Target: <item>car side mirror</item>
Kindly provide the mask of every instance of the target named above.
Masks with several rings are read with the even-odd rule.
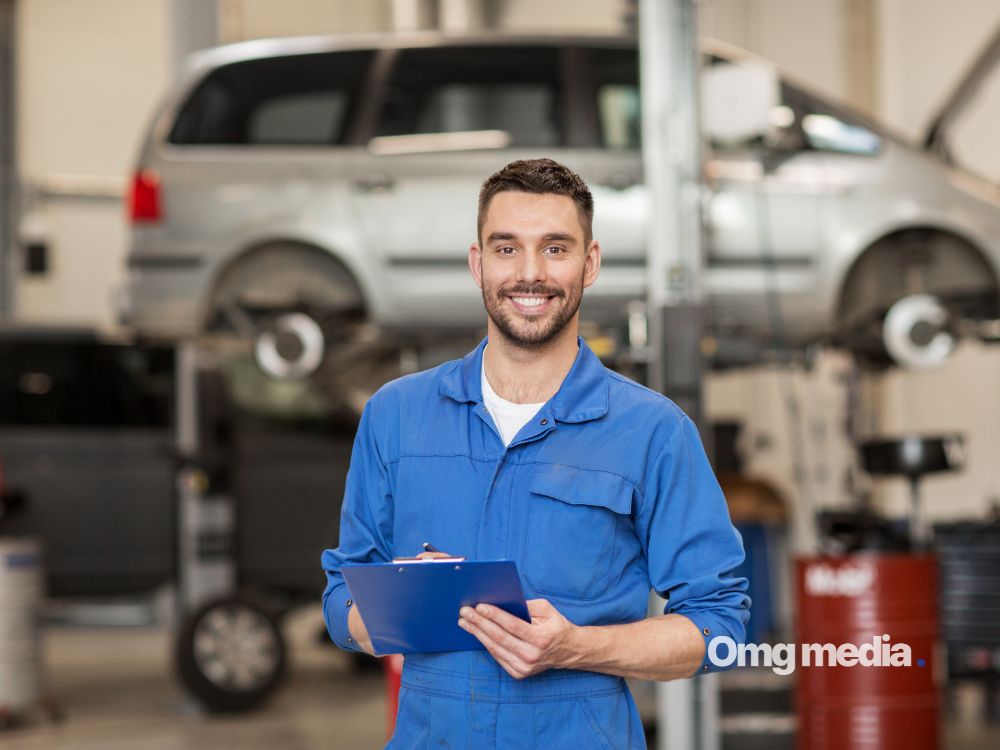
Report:
[[[780,81],[774,69],[762,63],[753,61],[739,64],[724,62],[711,65],[703,70],[701,78],[701,111],[703,132],[711,142],[736,144],[758,139],[766,139],[773,127],[772,113],[780,104]]]

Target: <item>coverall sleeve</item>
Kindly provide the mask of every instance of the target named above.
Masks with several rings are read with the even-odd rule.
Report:
[[[386,428],[377,417],[379,407],[377,394],[366,406],[354,441],[341,512],[339,546],[335,549],[327,549],[321,554],[322,566],[326,574],[327,584],[322,599],[324,616],[331,638],[342,649],[357,651],[361,650],[350,634],[348,626],[349,611],[353,603],[340,569],[346,563],[369,563],[390,561],[392,525],[392,499],[391,485],[376,433],[379,427]]]
[[[705,639],[706,655],[697,673],[720,671],[708,658],[710,641],[717,636],[728,636],[738,643],[744,642],[750,604],[748,580],[732,573],[745,559],[741,537],[731,523],[725,499],[707,458],[695,424],[683,416],[660,452],[652,476],[648,477],[643,507],[639,515],[639,534],[645,541],[651,588],[668,601],[663,612],[684,615],[696,625]]]

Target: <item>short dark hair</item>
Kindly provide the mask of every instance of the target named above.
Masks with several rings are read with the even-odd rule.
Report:
[[[481,241],[483,228],[489,205],[496,194],[509,191],[543,194],[563,195],[571,198],[577,206],[586,244],[591,242],[594,207],[592,195],[587,185],[579,175],[563,165],[551,159],[542,158],[529,160],[518,160],[510,163],[485,180],[479,194],[477,222],[477,235]]]

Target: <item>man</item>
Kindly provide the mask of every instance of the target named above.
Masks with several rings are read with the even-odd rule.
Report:
[[[343,506],[339,547],[322,555],[328,579],[323,608],[331,636],[342,648],[372,651],[363,619],[350,600],[339,569],[344,563],[381,562],[418,552],[423,541],[470,559],[514,559],[529,600],[530,624],[489,605],[462,608],[457,622],[481,641],[486,651],[409,655],[405,662],[396,731],[389,748],[645,748],[642,726],[623,677],[669,680],[711,670],[705,644],[718,634],[742,641],[749,603],[746,580],[730,574],[743,561],[743,550],[693,424],[671,401],[605,368],[576,333],[583,290],[597,279],[602,254],[592,235],[593,200],[579,176],[548,159],[514,162],[487,179],[480,193],[477,242],[470,247],[468,261],[488,314],[488,338],[464,358],[383,386],[365,408],[355,443]],[[646,617],[650,588],[669,599],[664,615]]]

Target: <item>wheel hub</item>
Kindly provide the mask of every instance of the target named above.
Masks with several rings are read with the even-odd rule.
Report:
[[[944,363],[953,351],[956,339],[946,328],[949,321],[949,314],[938,298],[931,295],[920,294],[905,297],[894,303],[887,313],[883,325],[883,340],[886,349],[895,362],[902,366],[917,370],[937,367]]]

